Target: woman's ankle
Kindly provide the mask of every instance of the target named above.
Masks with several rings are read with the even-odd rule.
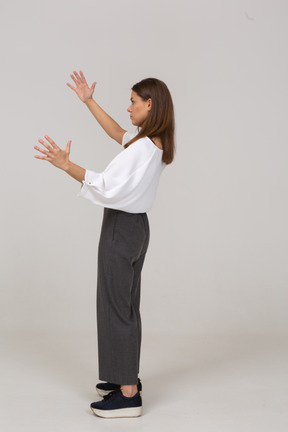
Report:
[[[137,393],[138,389],[137,390],[137,385],[121,385],[120,388],[122,392],[122,394],[126,397],[132,397]]]

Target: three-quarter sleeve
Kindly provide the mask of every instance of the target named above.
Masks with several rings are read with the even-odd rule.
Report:
[[[151,183],[155,177],[154,173],[156,167],[155,162],[159,165],[158,149],[146,138],[141,138],[122,151],[114,158],[103,172],[98,173],[87,169],[81,190],[78,195],[89,200],[93,203],[106,207],[121,209],[125,211],[140,212],[148,206],[149,196],[149,187],[151,190]],[[123,135],[122,146],[132,138],[131,134],[127,132]]]

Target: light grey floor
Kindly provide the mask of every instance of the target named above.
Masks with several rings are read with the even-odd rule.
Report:
[[[141,374],[143,385],[143,416],[135,419],[102,419],[95,416],[89,408],[90,402],[99,400],[94,387],[97,381],[97,353],[94,331],[82,333],[71,332],[52,334],[14,331],[1,338],[1,408],[0,429],[5,432],[26,431],[32,432],[81,431],[148,431],[247,432],[288,432],[288,346],[287,335],[218,335],[214,334],[184,336],[158,335],[153,337],[147,334],[143,334]]]

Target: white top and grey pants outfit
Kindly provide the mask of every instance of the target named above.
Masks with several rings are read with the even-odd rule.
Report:
[[[123,385],[135,385],[138,381],[141,339],[140,295],[141,277],[141,272],[149,242],[149,225],[147,213],[152,207],[161,174],[166,165],[162,160],[163,151],[156,146],[151,139],[145,137],[138,140],[125,149],[123,147],[134,135],[127,132],[123,135],[122,150],[111,162],[101,174],[86,170],[85,179],[79,195],[93,202],[104,207],[103,219],[98,251],[97,306],[98,353],[99,367],[99,379],[111,383]]]

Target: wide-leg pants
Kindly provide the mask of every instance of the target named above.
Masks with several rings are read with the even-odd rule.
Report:
[[[99,366],[99,379],[116,384],[125,385],[137,385],[140,361],[141,334],[140,298],[141,272],[149,242],[150,233],[147,213],[129,213],[119,210],[104,208],[103,219],[98,250],[97,303],[98,362]]]

